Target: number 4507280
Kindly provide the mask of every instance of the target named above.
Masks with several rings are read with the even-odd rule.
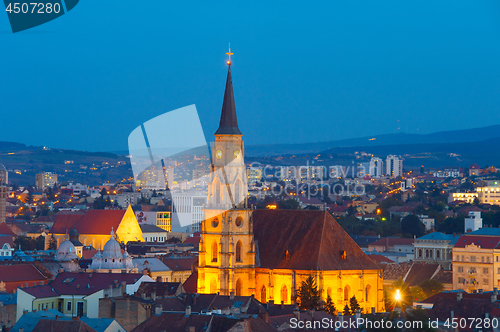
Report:
[[[14,3],[9,3],[6,9],[7,12],[12,13],[23,13],[25,14],[30,13],[43,14],[60,13],[61,7],[59,3]]]

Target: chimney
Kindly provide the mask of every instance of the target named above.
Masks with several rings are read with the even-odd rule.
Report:
[[[483,289],[478,289],[478,293],[481,294],[483,294]]]
[[[186,306],[185,312],[185,316],[188,317],[191,315],[191,306],[187,305],[189,306]]]
[[[357,309],[356,314],[356,318],[357,320],[360,319],[361,315],[361,310],[359,309]]]
[[[90,278],[92,278],[93,274],[91,273],[87,276]]]
[[[462,292],[458,292],[460,293],[457,293],[457,301],[461,301],[463,297],[463,293]]]
[[[454,317],[454,312],[452,309],[450,312],[450,317],[452,321]]]
[[[78,321],[79,319],[79,317],[72,317],[73,322],[74,321]]]
[[[235,294],[236,293],[232,291],[231,293],[230,291],[230,300],[234,300]]]
[[[152,301],[156,301],[156,292],[154,291],[152,292],[151,293],[151,299]]]
[[[122,294],[126,294],[127,293],[126,290],[126,281],[123,281],[121,282]]]
[[[493,293],[496,295],[498,295],[498,288],[493,288]]]
[[[491,303],[495,303],[497,300],[497,295],[494,293],[492,293],[491,298]]]
[[[193,305],[196,305],[197,298],[197,294],[194,294],[193,297]]]
[[[371,307],[371,314],[375,314],[375,307]]]
[[[281,301],[281,310],[284,310],[284,301]]]
[[[161,315],[161,314],[163,310],[162,306],[163,305],[159,304],[155,307],[155,314],[157,315]]]
[[[59,319],[59,315],[55,315],[55,320],[58,320]]]
[[[294,311],[293,309],[293,313],[297,319],[298,320],[300,320],[300,311],[298,307],[295,307]]]
[[[143,299],[147,298],[146,297],[145,293],[141,293],[141,298]]]

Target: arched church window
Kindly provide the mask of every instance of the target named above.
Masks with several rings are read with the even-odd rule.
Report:
[[[237,296],[241,296],[242,294],[242,283],[241,279],[238,278],[237,282],[236,283],[235,295]]]
[[[217,262],[218,254],[218,246],[216,242],[214,241],[212,244],[212,262]]]
[[[238,241],[236,247],[236,262],[242,262],[241,253],[242,249],[242,245],[241,241]]]
[[[286,285],[283,285],[281,289],[281,300],[283,303],[287,303],[288,293]]]
[[[267,303],[267,299],[266,288],[264,284],[261,289],[261,303]]]
[[[218,218],[214,218],[212,221],[212,223],[211,223],[213,228],[216,228],[218,226],[219,222]]]
[[[348,301],[349,299],[350,288],[349,286],[345,286],[344,291],[344,301]]]
[[[243,222],[243,218],[238,216],[235,221],[235,224],[237,227],[241,227]]]

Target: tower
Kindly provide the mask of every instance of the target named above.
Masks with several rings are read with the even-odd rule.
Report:
[[[214,293],[218,292],[223,295],[229,295],[233,292],[238,295],[249,295],[255,292],[255,246],[253,238],[252,211],[247,208],[247,184],[246,167],[244,161],[244,146],[241,132],[238,127],[231,73],[231,50],[229,50],[228,70],[219,127],[215,133],[215,139],[212,146],[212,160],[210,180],[208,188],[208,201],[204,211],[199,252],[199,264],[198,293]]]

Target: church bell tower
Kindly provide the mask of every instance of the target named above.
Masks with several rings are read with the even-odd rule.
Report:
[[[198,293],[219,293],[223,295],[229,295],[233,292],[237,295],[249,295],[255,292],[255,246],[253,238],[253,227],[251,217],[252,211],[247,206],[247,197],[248,193],[246,167],[244,161],[244,146],[241,132],[238,127],[231,73],[231,49],[229,48],[227,65],[228,69],[220,122],[212,146],[212,160],[210,180],[208,188],[208,202],[204,210],[204,217],[199,252]]]

